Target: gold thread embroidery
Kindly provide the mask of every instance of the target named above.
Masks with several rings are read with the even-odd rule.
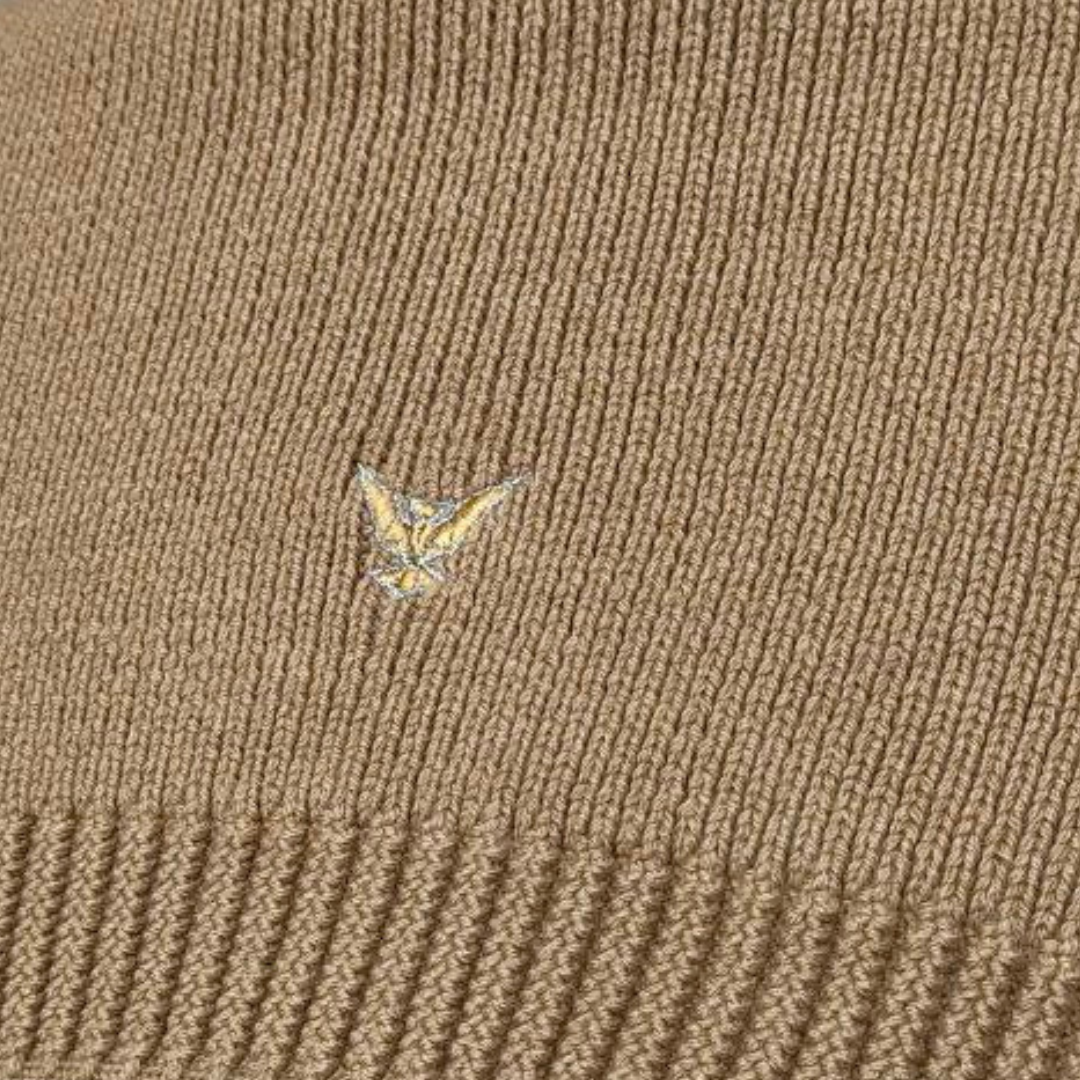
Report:
[[[513,477],[480,489],[462,498],[433,499],[394,492],[374,469],[361,465],[356,473],[364,500],[368,529],[374,546],[388,561],[369,570],[367,575],[394,599],[420,598],[429,594],[447,578],[443,562],[467,540],[479,523],[527,481],[522,477]]]

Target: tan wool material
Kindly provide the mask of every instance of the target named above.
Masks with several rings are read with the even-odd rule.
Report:
[[[0,1080],[1077,1080],[1080,1064],[1080,2],[1040,0],[0,0]]]

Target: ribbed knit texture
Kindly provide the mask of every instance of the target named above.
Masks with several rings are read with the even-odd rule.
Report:
[[[1080,4],[1053,0],[10,0],[0,3],[0,1075],[6,1080],[728,1080],[1062,1080],[1080,1073]],[[425,600],[394,602],[364,574],[375,558],[354,476],[363,462],[407,492],[456,496],[513,474],[532,479],[449,563],[449,581]]]

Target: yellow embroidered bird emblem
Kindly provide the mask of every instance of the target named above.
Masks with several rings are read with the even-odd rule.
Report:
[[[364,501],[368,528],[373,544],[387,561],[369,570],[368,575],[391,596],[397,599],[424,597],[447,578],[443,562],[471,536],[478,525],[526,481],[521,477],[514,477],[482,488],[462,498],[434,499],[394,492],[374,469],[361,465],[356,473]]]

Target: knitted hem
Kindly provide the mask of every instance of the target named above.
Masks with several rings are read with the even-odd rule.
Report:
[[[7,815],[0,833],[0,1075],[46,1080],[100,1077],[700,1078],[711,1077],[1062,1077],[1079,1075],[1074,1040],[1080,997],[1080,950],[1075,939],[1047,937],[945,908],[905,908],[882,897],[745,880],[726,883],[696,867],[558,845],[537,838],[380,827],[288,816],[205,818],[119,813]]]

